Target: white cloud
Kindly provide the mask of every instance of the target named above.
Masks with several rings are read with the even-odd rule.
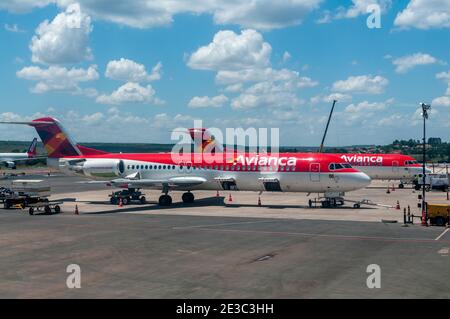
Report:
[[[55,0],[5,0],[0,2],[0,9],[5,9],[14,13],[25,13],[30,11],[34,9],[35,8],[41,8],[55,2]]]
[[[408,29],[409,28],[427,29],[434,28],[450,28],[450,1],[446,0],[410,0],[406,8],[396,16],[394,23],[397,27]]]
[[[445,94],[448,95],[450,95],[450,70],[447,72],[442,72],[436,75],[436,78],[445,81],[448,85],[448,86],[447,90]]]
[[[363,102],[356,104],[352,104],[348,105],[345,109],[346,112],[351,113],[356,113],[367,112],[384,110],[386,108],[386,104],[385,103],[373,102],[375,103],[370,103],[367,101],[363,101]]]
[[[349,18],[355,18],[359,16],[369,14],[367,10],[370,5],[376,4],[380,6],[381,12],[384,12],[389,9],[392,3],[392,0],[352,0],[353,4],[348,8],[340,7],[335,17],[336,19]]]
[[[283,62],[286,62],[290,60],[292,56],[291,55],[288,51],[285,51],[283,55]]]
[[[334,100],[336,100],[339,102],[348,102],[352,100],[352,96],[348,94],[336,93],[332,93],[330,94],[325,96],[321,95],[318,95],[311,98],[310,101],[313,104],[315,104],[323,102],[330,103]]]
[[[396,73],[405,73],[417,66],[424,65],[436,64],[437,63],[444,64],[444,62],[440,61],[434,57],[428,54],[420,53],[421,52],[409,55],[394,59],[392,62],[396,67]]]
[[[89,35],[92,30],[91,21],[90,17],[83,13],[78,4],[71,4],[64,12],[60,13],[50,22],[46,20],[39,25],[30,43],[30,49],[32,53],[32,61],[36,63],[49,64],[56,64],[77,63],[86,60],[91,60],[93,57],[91,50],[88,45],[89,39]]]
[[[281,81],[290,82],[294,86],[299,88],[312,87],[317,86],[318,82],[315,81],[308,77],[300,76],[299,72],[285,69],[276,70],[270,67],[269,68],[240,70],[237,71],[221,70],[217,73],[216,77],[216,81],[220,84],[231,84],[247,82],[258,82],[270,80],[271,81]]]
[[[20,29],[18,25],[16,24],[11,25],[7,24],[4,24],[4,27],[6,31],[17,33],[21,33],[25,32],[24,30]]]
[[[182,0],[160,1],[148,0],[130,1],[126,3],[119,1],[66,0],[53,0],[44,2],[58,2],[61,7],[78,1],[84,9],[95,18],[133,27],[140,28],[145,28],[169,25],[173,20],[174,15],[186,13],[197,14],[211,14],[215,23],[220,24],[237,24],[244,28],[269,29],[280,28],[300,24],[307,14],[318,7],[322,0],[254,0],[250,1],[238,0],[221,1],[213,0],[194,0],[190,1]],[[14,2],[27,1],[31,2],[31,0],[10,0]]]
[[[38,82],[31,90],[34,93],[43,93],[51,91],[63,91],[75,94],[82,94],[90,96],[96,95],[96,91],[93,89],[86,89],[80,88],[79,83],[97,80],[99,77],[95,64],[87,69],[75,68],[68,69],[64,67],[56,66],[50,66],[49,68],[45,69],[35,66],[26,67],[20,70],[16,73],[17,77],[28,80]]]
[[[283,107],[292,108],[300,105],[305,102],[298,98],[290,86],[285,83],[277,84],[273,82],[267,81],[257,83],[251,86],[238,96],[232,100],[231,105],[232,109],[249,109],[261,107],[270,108]]]
[[[385,89],[389,82],[386,78],[379,76],[361,75],[363,76],[351,76],[345,80],[341,80],[334,83],[331,89],[336,92],[345,93],[371,94],[379,94],[383,93]]]
[[[200,97],[197,96],[192,98],[188,104],[189,108],[204,108],[211,107],[215,108],[222,107],[228,100],[228,99],[224,94],[213,97],[204,96]]]
[[[273,69],[270,62],[271,46],[263,38],[261,34],[254,30],[244,30],[241,34],[237,34],[232,31],[219,31],[214,37],[213,41],[209,44],[200,48],[191,55],[187,63],[190,68],[217,71],[215,79],[217,84],[226,86],[224,91],[234,93],[240,92],[240,95],[232,99],[231,107],[235,109],[245,109],[261,107],[296,107],[304,102],[296,96],[296,90],[318,86],[317,82],[306,76],[301,76],[299,72],[287,69]],[[289,58],[290,54],[286,52],[284,60]]]
[[[206,46],[201,47],[189,57],[188,66],[194,69],[209,70],[236,70],[260,67],[264,67],[270,64],[269,60],[272,48],[267,42],[264,42],[262,35],[255,30],[247,29],[238,34],[228,30],[216,32],[212,42]]]
[[[147,73],[144,65],[140,64],[128,59],[121,58],[120,60],[115,60],[108,62],[105,74],[105,76],[112,79],[119,80],[126,82],[143,82],[159,80],[161,77],[162,64],[159,61],[156,66],[153,67],[151,73]]]
[[[144,87],[137,83],[131,82],[127,82],[109,95],[102,95],[98,96],[96,100],[98,103],[107,104],[117,105],[127,103],[146,103],[156,105],[160,105],[165,103],[154,95],[157,94],[150,84]]]
[[[377,121],[377,125],[381,127],[397,127],[401,125],[406,124],[410,120],[405,117],[407,116],[400,114],[397,113],[384,117]]]
[[[432,101],[432,105],[435,106],[439,106],[450,107],[450,97],[448,96],[443,96],[441,97],[436,98]]]
[[[232,93],[236,93],[242,91],[243,87],[243,84],[241,83],[235,83],[237,84],[233,84],[228,86],[223,90],[226,92]]]
[[[316,23],[319,24],[327,24],[332,22],[333,18],[330,10],[325,10],[320,18],[316,20]]]

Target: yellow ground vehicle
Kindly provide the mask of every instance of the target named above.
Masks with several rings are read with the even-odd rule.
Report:
[[[430,224],[439,226],[443,226],[448,223],[449,223],[450,213],[450,205],[448,204],[429,204],[427,205],[428,211],[428,215],[430,222]]]

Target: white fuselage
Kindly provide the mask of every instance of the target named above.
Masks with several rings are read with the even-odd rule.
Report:
[[[353,167],[368,175],[371,179],[394,180],[411,180],[415,178],[417,174],[422,174],[422,168],[414,166],[360,166],[353,164]],[[431,170],[427,169],[427,173]]]
[[[178,186],[177,189],[200,190],[222,190],[226,184],[232,182],[232,189],[246,191],[268,191],[266,183],[278,182],[282,192],[316,192],[320,193],[331,192],[343,192],[357,190],[370,184],[370,179],[366,174],[358,172],[300,172],[291,170],[281,171],[260,171],[243,168],[239,170],[226,170],[219,165],[212,165],[207,168],[196,168],[171,164],[164,164],[156,162],[146,162],[131,160],[123,160],[125,168],[122,173],[117,170],[119,159],[92,159],[88,158],[84,162],[69,166],[71,159],[49,160],[49,165],[56,166],[64,173],[74,175],[83,175],[94,180],[105,180],[113,178],[123,178],[138,173],[141,180],[166,180],[176,177],[198,177],[203,178],[207,181],[200,185],[183,188]],[[88,170],[83,167],[95,162],[100,164],[97,168]],[[157,186],[144,188],[161,189]]]
[[[0,153],[0,162],[8,162],[10,161],[28,159],[29,157],[30,156],[26,153]]]

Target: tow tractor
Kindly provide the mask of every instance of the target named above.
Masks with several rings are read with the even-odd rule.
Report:
[[[43,184],[43,180],[14,180],[10,189],[2,188],[0,192],[0,200],[3,204],[5,209],[10,209],[14,208],[21,209],[29,208],[29,214],[33,216],[35,210],[40,211],[41,209],[45,212],[49,214],[53,211],[57,213],[61,212],[61,206],[62,202],[50,202],[48,198],[50,195],[50,186]]]
[[[308,200],[309,208],[317,207],[319,203],[321,208],[336,208],[344,205],[345,202],[353,203],[353,208],[358,209],[363,205],[373,206],[377,206],[389,208],[394,208],[390,205],[384,205],[375,203],[369,199],[355,200],[345,199],[344,197],[345,193],[339,192],[334,193],[325,193],[323,197],[319,196],[319,197]]]
[[[122,204],[124,205],[128,205],[133,201],[138,201],[142,204],[146,204],[146,198],[139,189],[129,188],[131,189],[125,189],[120,191],[114,192],[110,195],[110,203],[113,205],[117,205],[122,199]]]

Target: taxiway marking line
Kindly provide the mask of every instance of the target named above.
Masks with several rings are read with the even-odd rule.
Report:
[[[178,230],[187,229],[201,228],[219,226],[227,226],[234,225],[249,224],[268,223],[274,223],[273,219],[268,221],[266,220],[262,221],[258,221],[240,222],[227,223],[215,224],[203,225],[187,226],[173,227],[172,229]]]
[[[276,235],[302,236],[307,237],[330,238],[336,239],[355,240],[372,240],[377,241],[400,242],[414,242],[433,243],[436,241],[433,239],[418,238],[388,237],[360,236],[348,235],[324,234],[305,233],[295,232],[286,232],[264,231],[245,230],[229,229],[205,228],[195,227],[198,229],[204,231],[230,232],[239,233],[250,233]]]
[[[448,228],[444,230],[439,236],[435,238],[435,241],[437,241],[441,239],[449,230],[450,228]]]

